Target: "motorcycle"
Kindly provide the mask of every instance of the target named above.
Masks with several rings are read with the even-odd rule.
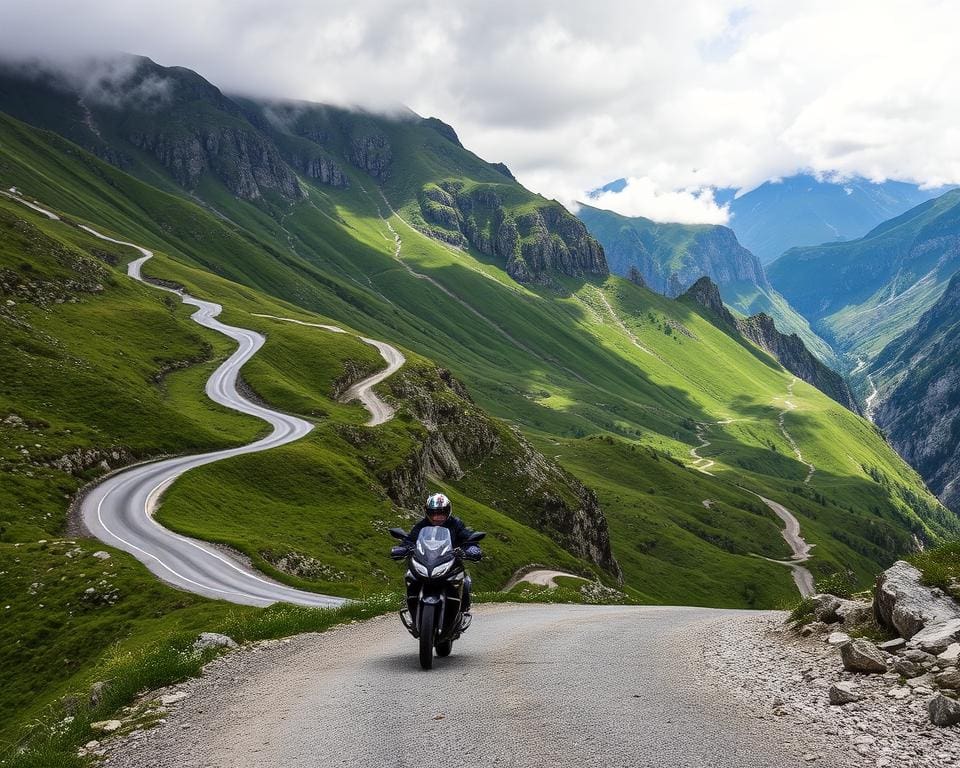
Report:
[[[435,648],[437,656],[446,657],[451,653],[453,644],[470,625],[471,617],[462,613],[462,604],[466,574],[464,560],[480,560],[480,555],[471,556],[458,547],[454,547],[450,530],[441,526],[429,526],[422,529],[414,546],[394,546],[391,551],[391,557],[396,560],[407,559],[406,584],[406,607],[400,611],[401,621],[413,637],[419,639],[419,658],[422,669],[432,669]],[[475,532],[464,542],[465,546],[475,544],[487,535],[482,532]],[[394,528],[389,531],[394,538],[405,539],[407,534],[402,529]]]

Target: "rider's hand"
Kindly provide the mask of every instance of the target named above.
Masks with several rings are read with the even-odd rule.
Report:
[[[460,547],[456,547],[453,551],[454,556],[459,559],[463,559],[465,556],[464,550]]]

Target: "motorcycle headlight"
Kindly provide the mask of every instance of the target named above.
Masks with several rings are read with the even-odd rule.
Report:
[[[432,572],[432,577],[437,577],[442,576],[448,572],[453,564],[454,564],[454,560],[451,559],[446,562],[439,565],[434,568]]]
[[[429,572],[427,568],[415,559],[412,559],[411,562],[414,568],[417,573],[424,577],[429,577]]]

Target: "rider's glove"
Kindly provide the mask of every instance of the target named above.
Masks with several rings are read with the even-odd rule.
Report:
[[[482,558],[482,551],[478,546],[474,545],[469,545],[464,551],[464,555],[465,559],[471,560],[478,561]]]
[[[410,552],[411,548],[407,546],[394,546],[391,550],[391,558],[398,560],[402,559],[408,556]]]

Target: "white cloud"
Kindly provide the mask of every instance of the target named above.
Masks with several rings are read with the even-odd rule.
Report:
[[[225,90],[378,107],[403,102],[421,114],[437,116],[454,126],[465,145],[487,159],[506,162],[523,183],[549,197],[571,201],[614,178],[636,179],[614,206],[653,217],[673,214],[715,222],[722,210],[696,190],[712,186],[745,188],[799,171],[909,180],[930,185],[960,182],[960,94],[952,80],[960,65],[960,48],[953,39],[960,24],[960,5],[940,0],[811,0],[802,4],[787,0],[609,0],[600,4],[560,0],[445,2],[438,0],[228,0],[100,1],[79,12],[73,0],[34,0],[30,3],[5,3],[0,48],[6,55],[60,55],[117,49],[147,55],[163,64],[191,67]]]
[[[627,216],[641,216],[662,222],[726,224],[730,218],[727,206],[720,206],[715,202],[712,190],[662,190],[651,178],[629,178],[623,190],[619,192],[603,192],[592,197],[589,202],[591,206],[612,210]]]

